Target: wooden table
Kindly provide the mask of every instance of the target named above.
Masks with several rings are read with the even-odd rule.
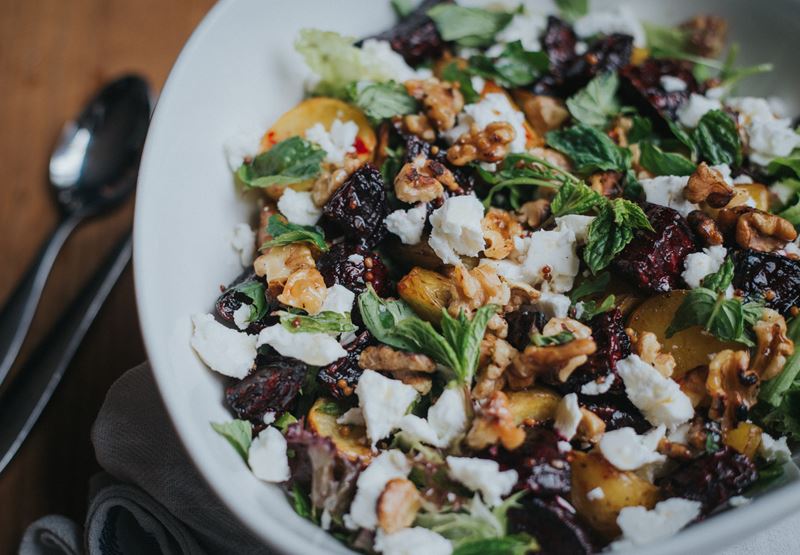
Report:
[[[5,298],[57,220],[57,212],[47,188],[46,171],[49,153],[64,121],[74,115],[88,96],[106,80],[130,71],[145,75],[158,90],[190,32],[213,4],[213,0],[0,0],[0,167],[3,171],[0,194],[0,300]],[[98,469],[89,440],[89,430],[107,389],[120,374],[145,358],[138,328],[131,273],[128,269],[93,326],[59,389],[25,446],[0,479],[0,554],[15,553],[23,531],[30,522],[45,514],[60,513],[82,522],[86,508],[88,479]],[[28,352],[66,306],[132,220],[132,202],[116,212],[83,225],[69,241],[50,280],[24,353]]]

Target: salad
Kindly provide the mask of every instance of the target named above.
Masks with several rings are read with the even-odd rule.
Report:
[[[225,376],[225,400],[233,419],[210,424],[237,451],[258,479],[282,485],[297,512],[358,552],[388,554],[583,554],[627,549],[662,540],[717,513],[748,502],[754,492],[780,479],[791,456],[788,443],[800,438],[800,360],[793,345],[800,333],[800,245],[800,136],[779,101],[737,94],[741,81],[771,70],[770,64],[740,68],[722,16],[703,13],[673,27],[643,22],[622,6],[611,12],[588,11],[585,0],[560,0],[557,13],[548,14],[517,4],[393,0],[399,23],[382,34],[361,40],[314,28],[300,31],[295,45],[310,70],[305,98],[243,150],[229,149],[236,185],[259,206],[258,225],[239,224],[232,239],[246,270],[219,295],[212,313],[193,316],[192,346],[209,368]]]

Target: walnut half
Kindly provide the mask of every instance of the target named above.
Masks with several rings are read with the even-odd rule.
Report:
[[[784,247],[788,242],[794,241],[797,237],[797,232],[790,222],[776,215],[757,209],[746,206],[737,206],[720,210],[716,221],[724,234],[734,232],[736,242],[742,247],[764,252],[772,252]]]
[[[758,376],[754,372],[748,371],[750,359],[748,351],[735,351],[727,349],[717,353],[710,362],[706,386],[707,391],[711,398],[711,404],[709,410],[709,418],[720,421],[723,431],[734,428],[739,421],[746,420],[749,409],[756,403],[759,383]]]
[[[710,167],[703,161],[697,167],[694,173],[690,176],[687,186],[684,191],[685,198],[691,202],[697,204],[703,202],[714,208],[722,208],[728,205],[734,195],[734,189],[728,185],[720,172]]]
[[[430,373],[435,372],[436,368],[434,361],[424,354],[412,353],[397,350],[385,345],[378,346],[368,346],[361,353],[359,357],[358,363],[361,368],[387,372],[408,371]]]
[[[448,130],[454,127],[457,115],[462,109],[464,105],[464,98],[457,85],[449,82],[444,82],[434,78],[422,80],[411,80],[405,82],[405,87],[410,95],[421,102],[428,119],[433,122],[440,131]]]
[[[497,208],[491,208],[481,221],[481,224],[486,245],[484,249],[484,253],[486,257],[494,259],[503,259],[509,256],[514,249],[514,238],[518,236],[522,233],[521,225],[515,220],[511,213]]]
[[[462,134],[452,146],[448,149],[447,154],[448,161],[457,166],[463,166],[474,161],[493,163],[503,160],[508,153],[510,144],[516,137],[514,128],[508,122],[492,122],[482,130],[473,124],[469,132]]]
[[[442,196],[445,186],[451,191],[459,191],[460,187],[451,171],[441,163],[435,160],[427,159],[421,153],[413,160],[405,164],[396,176],[394,183],[395,192],[399,200],[411,204],[415,204],[419,202],[429,202]]]
[[[502,391],[496,391],[482,403],[478,414],[473,421],[472,426],[466,437],[467,444],[473,449],[480,450],[500,442],[506,449],[511,450],[515,449],[521,445],[525,437],[525,432],[515,425],[514,418],[510,410],[508,397]]]
[[[724,238],[713,218],[700,210],[694,210],[687,215],[687,220],[692,229],[700,238],[704,246],[708,246],[723,245]]]
[[[794,353],[794,342],[786,336],[787,328],[784,317],[774,310],[765,309],[761,320],[756,323],[753,328],[758,341],[758,346],[750,369],[756,372],[762,381],[767,381],[777,376],[783,369],[788,357]]]

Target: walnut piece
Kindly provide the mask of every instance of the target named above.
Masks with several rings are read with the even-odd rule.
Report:
[[[707,404],[709,399],[708,393],[706,388],[706,384],[708,375],[708,366],[702,365],[692,369],[676,380],[682,390],[690,399],[693,407],[703,406]]]
[[[669,353],[662,353],[660,344],[655,334],[651,332],[645,332],[638,335],[633,346],[635,351],[642,360],[653,366],[665,377],[671,377],[676,364],[673,355]]]
[[[784,317],[774,310],[765,308],[761,320],[754,325],[753,329],[757,338],[758,345],[750,369],[758,374],[761,381],[767,381],[777,376],[783,369],[787,359],[794,351],[794,342],[786,336],[787,328]]]
[[[582,416],[576,431],[576,438],[582,441],[594,444],[599,442],[606,430],[606,424],[601,418],[591,411],[583,407],[580,408]]]
[[[697,204],[705,202],[710,206],[714,208],[722,208],[728,205],[734,195],[734,189],[728,185],[720,172],[709,167],[705,162],[701,162],[697,167],[695,171],[689,178],[688,183],[684,191],[685,198],[691,202]]]
[[[697,236],[699,236],[704,246],[709,246],[722,245],[724,240],[723,236],[713,218],[700,210],[694,210],[688,214],[687,221]]]
[[[510,212],[496,208],[491,208],[481,221],[481,225],[486,243],[484,250],[484,255],[489,258],[496,259],[503,259],[508,257],[514,249],[514,238],[518,236],[522,233],[522,228]]]
[[[379,527],[386,533],[390,534],[411,526],[422,504],[422,497],[414,484],[406,478],[394,478],[387,482],[377,501],[376,513]]]
[[[589,179],[591,188],[602,195],[609,198],[616,198],[621,196],[623,192],[622,181],[623,176],[620,172],[610,171],[603,171],[592,174]]]
[[[295,272],[304,268],[315,268],[315,262],[308,244],[294,243],[288,245],[271,247],[268,251],[256,258],[253,265],[256,276],[265,277],[270,291],[275,294],[279,293],[291,275]]]
[[[405,82],[405,87],[410,95],[421,102],[427,116],[441,132],[454,127],[457,115],[462,109],[464,105],[464,98],[457,85],[449,82],[444,82],[434,78],[422,80],[411,80]]]
[[[349,177],[353,173],[365,163],[365,160],[359,158],[357,154],[352,153],[346,155],[341,166],[328,164],[324,164],[321,172],[313,184],[311,190],[312,200],[316,206],[321,207],[325,205],[335,191],[340,188]]]
[[[742,247],[764,252],[772,252],[784,247],[787,242],[794,241],[797,237],[797,232],[790,222],[776,215],[765,212],[761,210],[745,206],[738,206],[731,208],[725,208],[719,211],[717,222],[723,233],[728,234],[735,230],[735,240]]]
[[[259,212],[259,225],[257,235],[257,247],[259,247],[268,241],[272,239],[272,237],[267,230],[270,217],[279,213],[274,202],[266,202]]]
[[[523,204],[519,210],[519,220],[534,230],[539,228],[550,217],[551,213],[550,200],[544,199],[536,199],[538,200],[529,201]]]
[[[421,372],[403,371],[391,372],[393,378],[398,380],[405,384],[414,388],[420,395],[424,396],[431,392],[432,384],[432,378],[430,374]]]
[[[506,305],[510,298],[510,289],[503,279],[499,277],[493,267],[488,265],[481,265],[469,271],[462,263],[451,268],[449,276],[455,285],[452,297],[447,308],[451,315],[456,316],[462,310],[470,314],[476,309],[488,304]]]
[[[718,57],[726,45],[728,25],[725,19],[716,15],[701,14],[695,16],[680,25],[681,29],[689,32],[688,43],[691,52],[701,56],[713,58]]]
[[[423,354],[413,353],[397,350],[385,345],[378,346],[368,346],[361,353],[359,357],[358,363],[361,368],[387,372],[393,372],[406,371],[432,373],[436,371],[436,365],[433,360]]]
[[[505,158],[509,150],[509,145],[515,138],[515,132],[512,126],[506,122],[492,122],[482,130],[473,124],[469,132],[462,134],[452,146],[447,151],[447,160],[457,166],[463,166],[471,162],[476,161],[491,163],[499,162]]]
[[[436,139],[436,132],[428,117],[423,114],[408,114],[399,119],[400,123],[404,132],[417,136],[421,139],[433,143]]]
[[[395,192],[398,199],[409,204],[415,204],[419,202],[429,202],[442,196],[445,186],[451,191],[458,191],[460,188],[452,172],[440,162],[425,158],[424,154],[420,154],[413,160],[405,164],[396,177],[394,183]]]
[[[708,376],[706,382],[706,389],[711,399],[711,404],[709,410],[709,418],[720,421],[723,431],[734,428],[739,421],[746,420],[749,409],[756,403],[759,382],[757,374],[748,370],[750,359],[748,351],[735,351],[728,349],[716,354],[709,364]]]
[[[314,267],[306,267],[293,272],[288,278],[281,294],[277,296],[278,301],[286,305],[305,310],[310,314],[316,314],[320,311],[327,296],[327,288],[320,272]]]
[[[564,101],[556,97],[543,95],[521,94],[516,94],[515,98],[519,103],[522,110],[525,114],[528,121],[539,136],[544,137],[546,133],[552,130],[558,129],[569,119],[570,115],[567,109]]]
[[[483,401],[478,414],[473,420],[472,426],[466,437],[466,442],[472,449],[481,450],[500,442],[507,450],[512,450],[520,446],[524,440],[525,434],[523,430],[515,425],[513,416],[510,410],[508,397],[502,391],[496,391]]]
[[[506,383],[504,373],[518,352],[511,344],[493,334],[487,334],[481,342],[476,383],[472,392],[473,398],[482,399],[489,397],[494,392],[502,389]]]

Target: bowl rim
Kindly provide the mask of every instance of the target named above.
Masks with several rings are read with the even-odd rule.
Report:
[[[137,312],[145,349],[152,373],[171,425],[183,447],[189,460],[207,486],[239,522],[245,525],[253,535],[271,548],[283,553],[293,553],[300,549],[305,553],[329,553],[322,546],[300,535],[281,533],[269,534],[270,527],[239,508],[233,495],[218,476],[208,470],[202,462],[192,455],[193,443],[187,434],[182,434],[179,426],[178,407],[171,403],[167,382],[157,369],[169,366],[162,352],[152,346],[156,344],[147,322],[155,317],[145,301],[143,270],[146,254],[143,248],[142,231],[146,217],[141,199],[144,195],[155,194],[154,188],[147,185],[147,171],[140,171],[138,180],[133,232],[133,273]],[[791,482],[782,484],[767,492],[761,493],[746,505],[716,515],[655,544],[649,544],[627,552],[654,555],[666,555],[682,551],[703,549],[714,550],[731,545],[760,528],[765,529],[777,523],[800,509],[800,477]],[[141,160],[141,168],[146,168],[155,157],[151,152],[162,106],[161,100],[170,96],[178,74],[205,36],[236,0],[219,0],[206,14],[191,34],[172,66],[156,103]],[[726,538],[722,545],[718,544],[720,536]],[[319,528],[316,524],[305,522],[310,527]]]

